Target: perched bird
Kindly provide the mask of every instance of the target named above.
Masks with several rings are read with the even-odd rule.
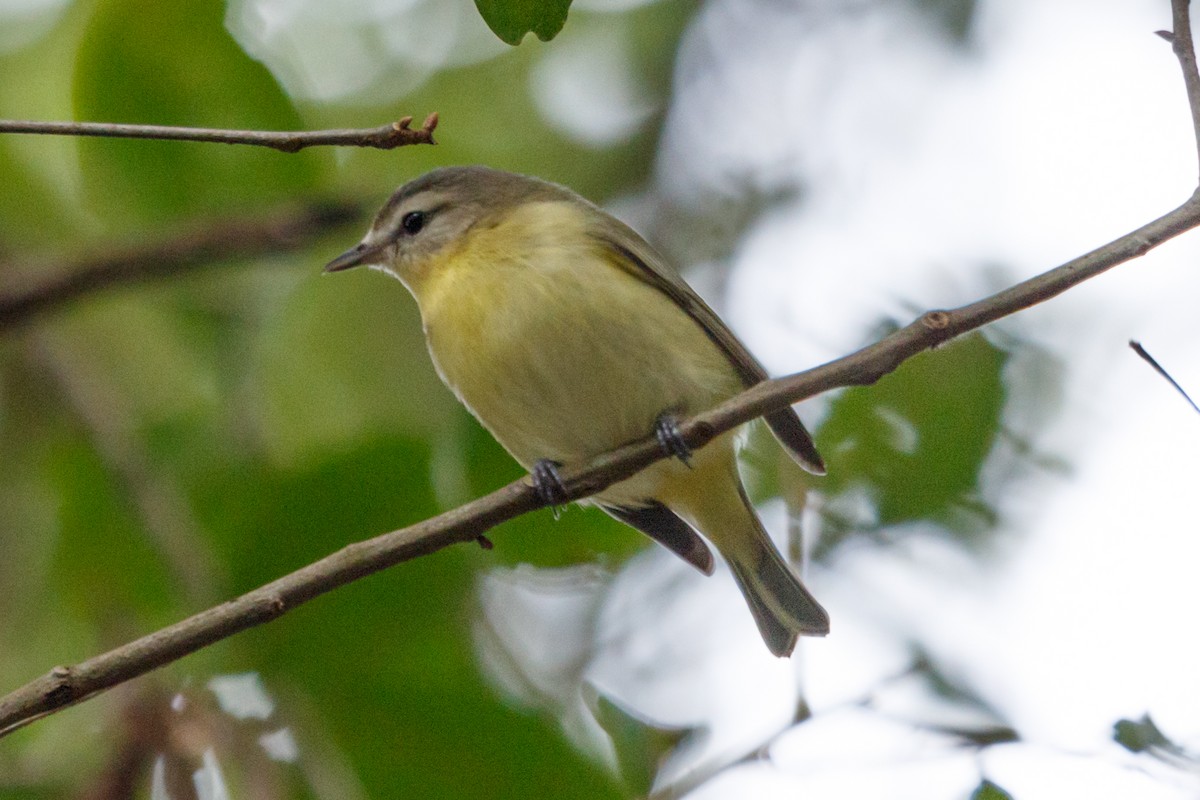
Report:
[[[786,565],[751,508],[737,470],[733,433],[726,433],[692,454],[679,436],[675,419],[701,412],[768,377],[762,366],[704,302],[639,234],[569,189],[541,180],[478,166],[439,168],[400,187],[386,203],[359,245],[325,266],[330,273],[365,264],[398,278],[417,300],[431,357],[442,380],[520,464],[532,472],[537,490],[551,503],[561,491],[557,465],[580,462],[655,432],[661,445],[677,458],[661,461],[589,499],[613,516],[660,542],[708,575],[714,569],[711,552],[696,531],[708,538],[727,561],[770,651],[778,656],[789,656],[799,635],[825,635],[829,629],[828,615]],[[812,473],[825,472],[819,453],[791,408],[765,416],[768,426],[792,457]]]

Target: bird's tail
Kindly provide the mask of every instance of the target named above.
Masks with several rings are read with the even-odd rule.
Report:
[[[784,562],[781,556],[764,534],[765,546],[758,550],[754,559],[743,559],[736,556],[727,559],[737,583],[748,604],[763,638],[772,653],[780,657],[790,656],[800,635],[823,636],[829,632],[828,614]]]
[[[827,613],[785,562],[757,517],[739,481],[736,487],[740,498],[736,511],[731,503],[721,503],[721,520],[706,520],[705,531],[729,564],[733,575],[753,615],[764,641],[773,654],[782,658],[791,654],[799,636],[825,636],[829,631],[830,625]]]

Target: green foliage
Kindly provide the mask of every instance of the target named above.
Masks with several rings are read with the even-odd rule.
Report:
[[[836,398],[816,438],[830,468],[820,487],[832,498],[830,505],[836,515],[840,499],[865,495],[870,505],[870,519],[831,518],[832,535],[822,539],[822,547],[833,547],[853,529],[875,530],[918,520],[935,520],[967,538],[986,529],[992,515],[978,497],[979,471],[995,440],[1006,392],[1002,377],[1007,354],[977,333],[913,358],[873,386],[848,389]]]
[[[988,780],[984,779],[980,784],[971,794],[971,800],[1013,800],[1012,796],[1002,788]]]
[[[584,687],[585,699],[597,722],[609,737],[615,753],[619,772],[629,792],[638,797],[649,794],[662,761],[686,739],[696,733],[694,729],[661,726],[650,722],[629,710],[590,684]]]
[[[40,197],[31,202],[31,197],[13,192],[0,192],[0,252],[0,257],[11,243],[39,240],[38,234],[52,225],[55,220],[43,219],[40,209],[50,209],[52,215],[54,207],[39,190]],[[0,142],[0,186],[21,186],[32,187],[44,188],[24,166],[10,156],[6,157],[4,142]]]
[[[975,0],[914,0],[914,4],[944,29],[952,41],[965,46],[971,43],[971,33],[977,10]]]
[[[459,547],[356,583],[318,599],[274,624],[250,633],[256,668],[264,674],[268,686],[292,687],[323,713],[333,739],[343,747],[360,777],[399,796],[444,797],[478,796],[487,797],[531,796],[552,786],[555,797],[612,797],[612,779],[569,747],[552,724],[507,708],[486,686],[475,664],[469,619],[475,571],[481,563],[472,549]],[[340,456],[330,456],[309,467],[280,470],[260,462],[227,467],[198,487],[194,505],[222,552],[224,562],[234,566],[235,591],[247,590],[329,553],[358,538],[419,521],[439,510],[429,482],[431,458],[425,443],[396,439],[378,441]],[[489,775],[488,788],[481,788],[478,775]]]
[[[477,9],[490,28],[502,41],[515,46],[519,44],[526,34],[532,32],[542,41],[550,41],[560,32],[565,24],[571,0],[475,0]]]
[[[162,609],[171,597],[169,581],[162,564],[147,539],[128,496],[105,469],[97,455],[84,441],[66,439],[49,453],[46,466],[48,480],[60,500],[54,576],[58,590],[80,615],[100,626],[129,612]],[[142,615],[143,624],[155,621],[156,617]]]
[[[1155,757],[1168,764],[1193,773],[1200,767],[1200,754],[1186,748],[1167,736],[1157,725],[1149,714],[1145,714],[1137,721],[1123,719],[1114,724],[1113,739],[1132,753],[1145,753]]]
[[[1172,746],[1171,742],[1152,720],[1148,713],[1136,721],[1123,719],[1114,724],[1114,740],[1130,751],[1136,753],[1143,752],[1153,748],[1168,748]]]
[[[223,6],[198,0],[159,3],[148,0],[101,0],[92,16],[78,54],[75,69],[74,106],[77,119],[137,123],[260,130],[296,130],[303,122],[270,74],[236,45],[223,26]],[[313,188],[324,156],[311,152],[290,156],[262,148],[216,146],[187,143],[91,139],[80,142],[84,182],[93,202],[104,204],[107,218],[132,223],[155,222],[188,214],[202,214],[279,200]]]
[[[0,800],[57,800],[62,796],[53,789],[30,787],[0,787]]]

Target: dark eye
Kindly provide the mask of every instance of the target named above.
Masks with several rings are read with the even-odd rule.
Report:
[[[413,211],[405,214],[401,221],[402,228],[408,235],[414,235],[421,231],[427,220],[425,212],[419,211]]]

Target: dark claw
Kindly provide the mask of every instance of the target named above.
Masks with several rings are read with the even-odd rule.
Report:
[[[663,412],[655,422],[654,432],[661,449],[668,455],[677,458],[690,468],[692,451],[684,440],[679,429],[677,418],[671,412]]]
[[[531,472],[534,488],[542,502],[553,509],[557,518],[559,507],[565,506],[569,501],[564,484],[558,472],[559,463],[548,459],[540,459],[533,466]]]

